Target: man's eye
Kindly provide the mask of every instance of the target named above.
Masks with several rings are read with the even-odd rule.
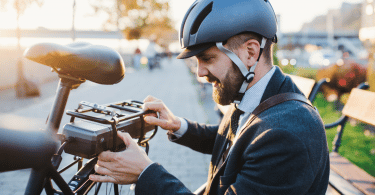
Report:
[[[203,58],[202,60],[206,62],[210,61],[210,60],[214,58],[211,57],[207,57],[209,58]]]

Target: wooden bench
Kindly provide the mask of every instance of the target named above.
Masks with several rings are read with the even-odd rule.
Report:
[[[356,88],[352,89],[348,99],[342,111],[342,117],[337,121],[333,123],[325,125],[326,129],[338,126],[337,133],[333,144],[333,148],[330,157],[330,164],[331,172],[329,182],[330,186],[339,194],[360,194],[375,195],[375,178],[343,157],[339,155],[338,151],[341,143],[341,139],[343,134],[345,125],[350,117],[358,120],[373,126],[375,126],[375,92],[366,91],[362,89],[368,88],[368,84],[362,84]]]
[[[294,75],[289,75],[288,73],[288,75],[293,81],[305,96],[313,103],[317,94],[323,85],[329,82],[329,79],[321,79],[320,81],[316,82],[315,80],[298,76]],[[224,106],[217,104],[218,110],[218,114],[222,117],[224,113],[228,110],[229,106]]]

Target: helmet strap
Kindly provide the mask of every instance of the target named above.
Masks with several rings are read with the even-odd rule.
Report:
[[[216,46],[231,59],[234,64],[236,64],[245,78],[245,79],[237,95],[234,100],[234,103],[239,104],[241,101],[247,89],[248,84],[254,79],[255,73],[255,69],[259,61],[261,55],[265,46],[267,40],[264,36],[262,39],[259,55],[257,60],[253,66],[251,67],[249,71],[240,58],[234,53],[228,49],[223,46],[223,42],[216,42]]]

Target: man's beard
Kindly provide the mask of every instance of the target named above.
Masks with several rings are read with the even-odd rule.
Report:
[[[218,84],[218,86],[217,87],[213,87],[213,92],[212,96],[214,101],[219,104],[222,105],[227,105],[233,102],[239,91],[244,80],[244,77],[237,66],[232,62],[232,66],[226,74],[222,82],[210,73],[206,76],[208,81],[212,83],[213,82]]]

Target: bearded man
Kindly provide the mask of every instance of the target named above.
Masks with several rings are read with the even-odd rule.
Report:
[[[213,86],[213,98],[218,104],[225,105],[232,104],[219,125],[200,124],[174,115],[161,100],[150,96],[144,100],[144,110],[152,110],[158,113],[159,117],[151,114],[144,118],[145,122],[168,130],[169,140],[203,153],[212,154],[207,183],[203,194],[286,194],[291,195],[314,194],[325,194],[328,185],[329,169],[329,157],[324,126],[318,112],[304,98],[283,100],[275,104],[284,95],[303,96],[292,80],[277,67],[272,64],[272,43],[277,41],[276,32],[276,18],[269,0],[196,0],[187,12],[181,28],[180,43],[185,50],[177,57],[181,59],[196,56],[198,64],[198,76],[206,78]],[[175,177],[166,171],[160,164],[152,162],[127,134],[118,133],[127,146],[127,153],[104,152],[100,155],[95,171],[103,176],[93,175],[89,179],[101,182],[111,182],[123,184],[136,183],[135,194],[169,194],[193,194]]]

